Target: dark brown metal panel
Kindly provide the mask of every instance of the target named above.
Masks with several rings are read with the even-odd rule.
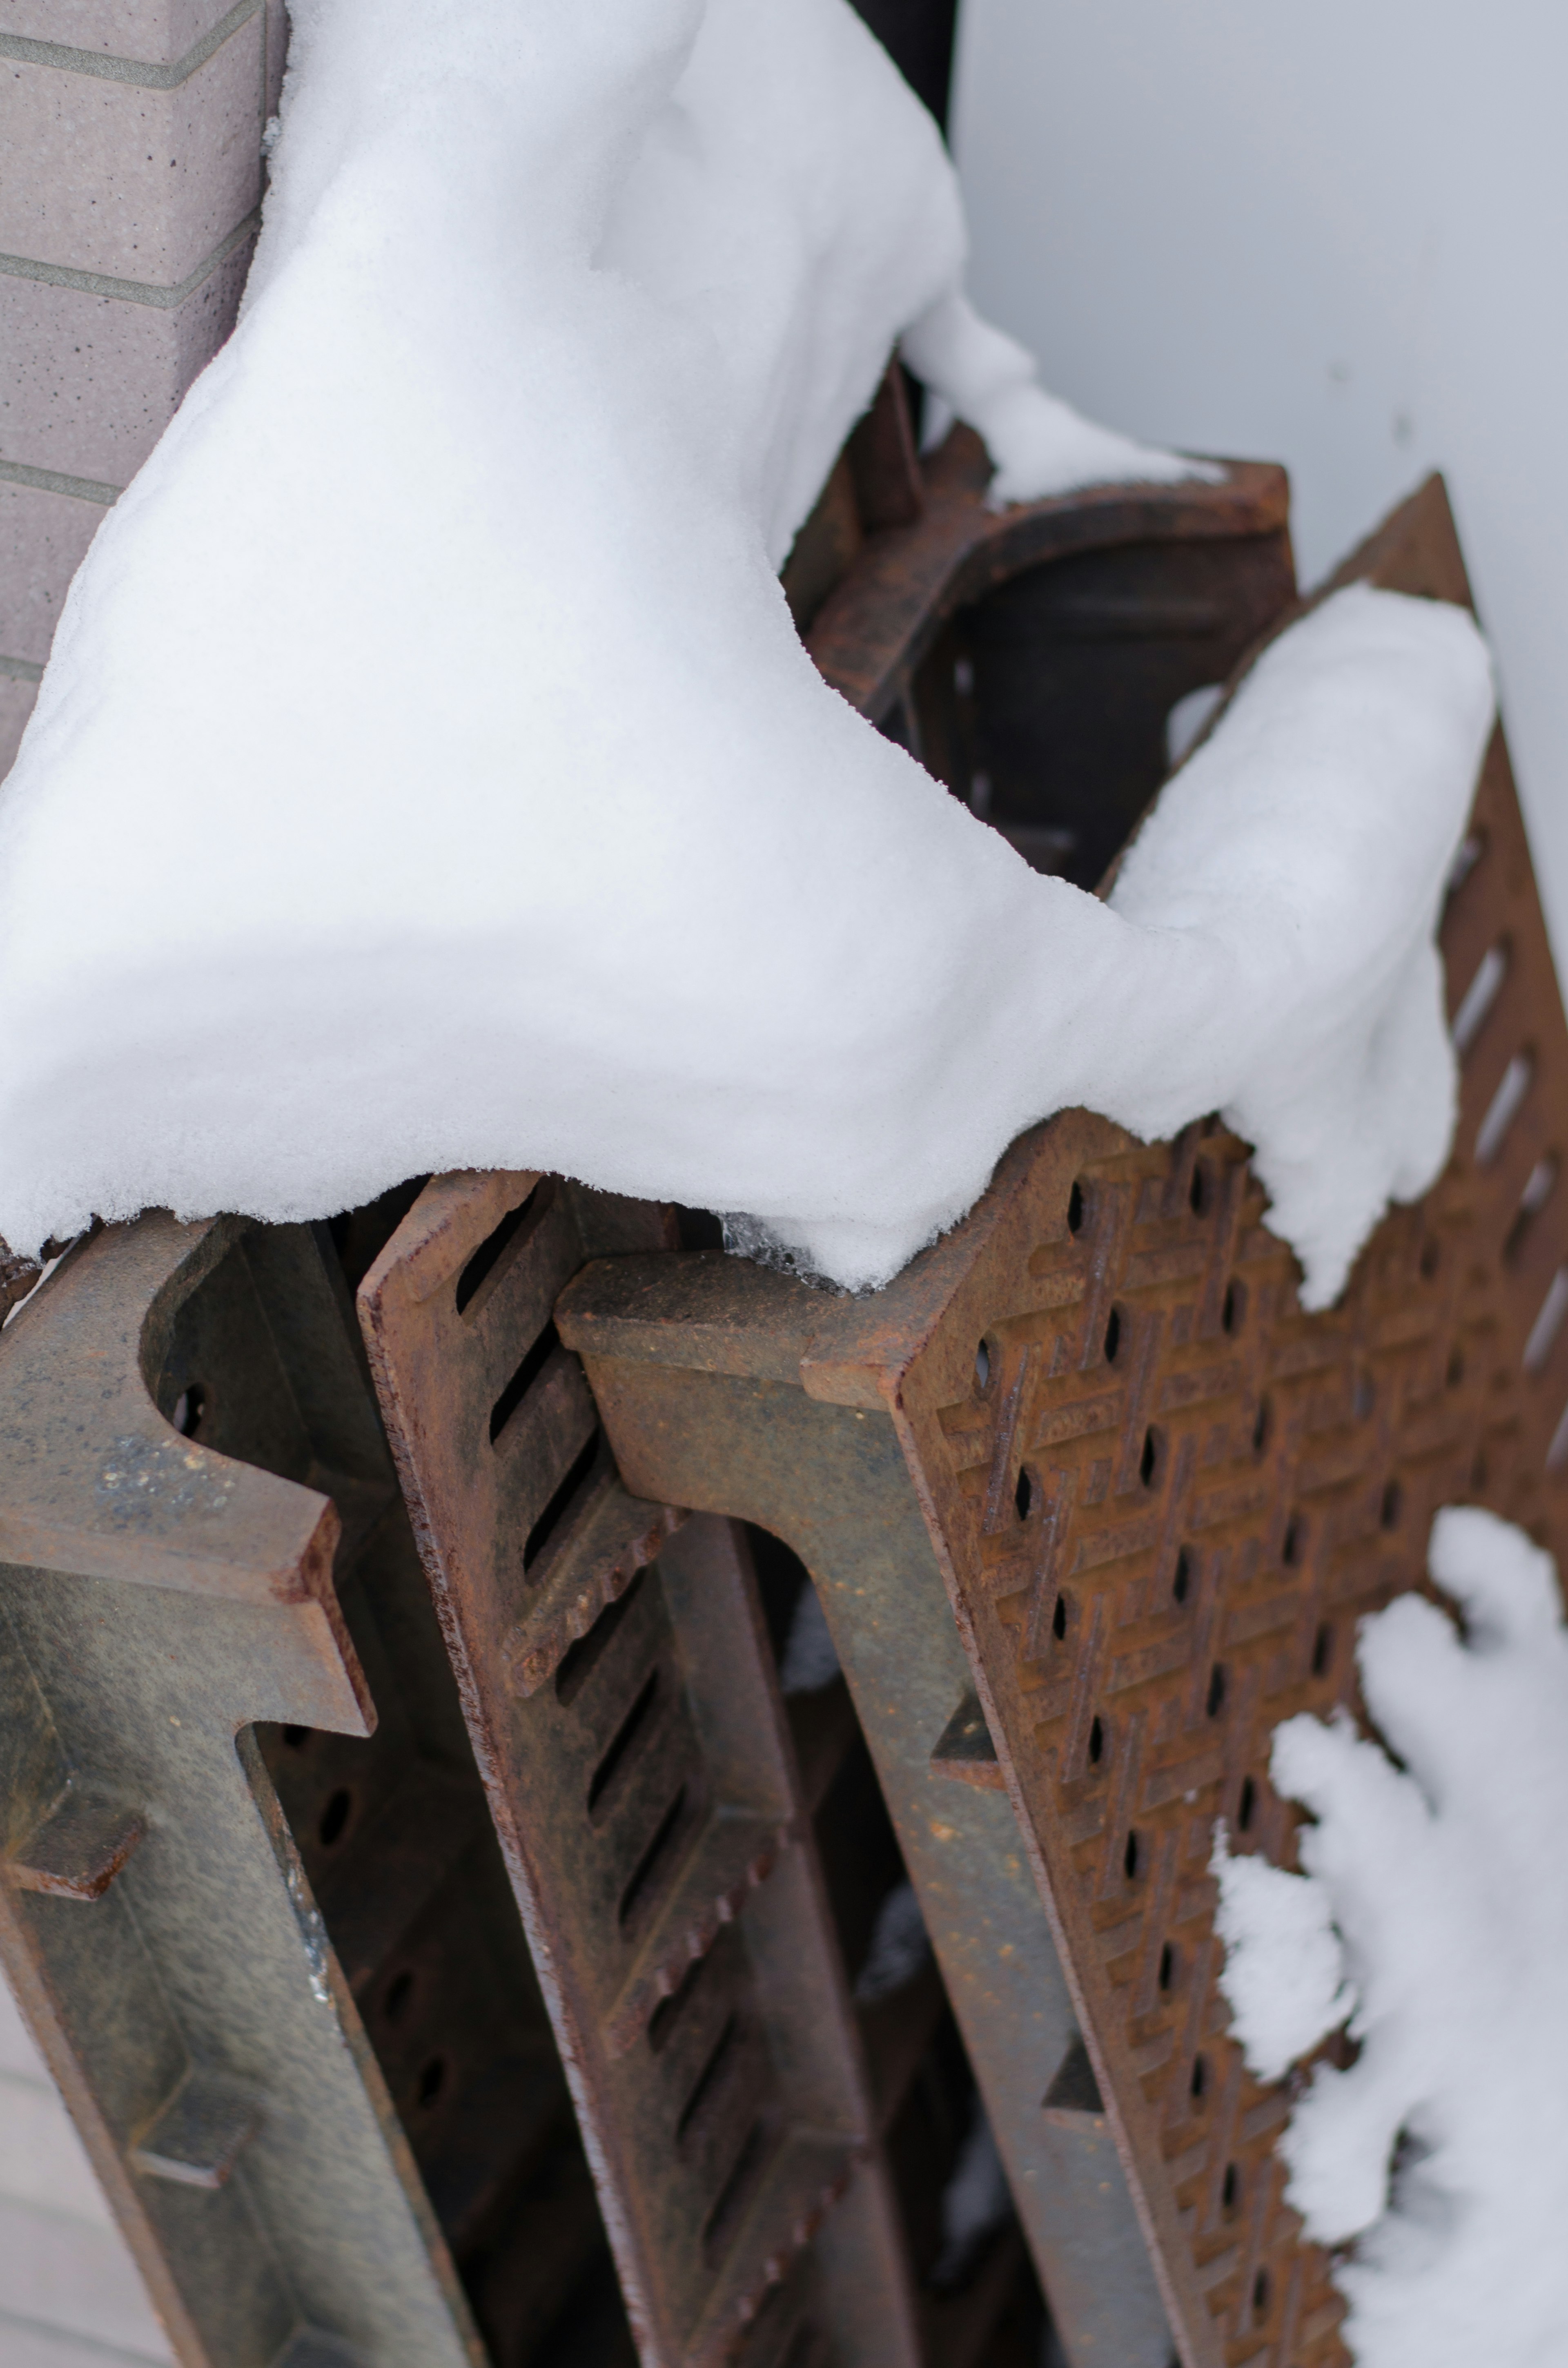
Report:
[[[366,1277],[359,1298],[370,1359],[495,1818],[567,2068],[644,2362],[756,2361],[813,2324],[845,2361],[906,2363],[917,2358],[912,2298],[865,2072],[839,1970],[747,1553],[738,1531],[630,1495],[615,1474],[578,1362],[557,1341],[551,1311],[562,1284],[605,1232],[604,1202],[550,1179],[503,1176],[439,1178],[426,1190]],[[666,1218],[624,1205],[616,1247],[671,1237]]]
[[[993,466],[978,436],[960,427],[923,464],[923,507],[912,523],[871,531],[857,564],[817,610],[806,643],[824,677],[861,712],[879,723],[898,700],[949,620],[1018,575],[1091,552],[1180,543],[1236,542],[1256,546],[1242,564],[1256,569],[1262,609],[1251,633],[1260,632],[1294,589],[1289,532],[1289,484],[1278,465],[1233,461],[1221,483],[1096,487],[1033,503],[989,508],[984,498]],[[1174,622],[1195,643],[1224,632],[1229,621],[1210,593],[1190,595],[1186,615],[1141,619],[1131,586],[1120,607],[1075,620],[1080,641],[1102,631],[1125,645],[1151,623],[1167,632]],[[1240,653],[1236,647],[1226,659],[1218,645],[1202,681],[1221,679]]]
[[[1490,753],[1441,933],[1462,1060],[1460,1127],[1449,1169],[1423,1202],[1384,1219],[1334,1311],[1303,1313],[1291,1254],[1270,1235],[1244,1148],[1211,1123],[1151,1146],[1084,1112],[1067,1112],[1015,1144],[973,1214],[881,1295],[837,1304],[776,1276],[727,1280],[720,1260],[638,1260],[588,1269],[557,1309],[562,1336],[583,1351],[628,1478],[655,1486],[689,1465],[690,1393],[779,1394],[791,1358],[808,1397],[893,1427],[959,1622],[973,1685],[1059,1943],[1082,2033],[1054,2066],[1041,2117],[1087,2135],[1108,2121],[1122,2149],[1190,2368],[1339,2368],[1341,2307],[1322,2251],[1302,2242],[1276,2149],[1290,2093],[1252,2080],[1226,2031],[1208,1861],[1218,1814],[1240,1841],[1290,1863],[1297,1815],[1268,1788],[1268,1739],[1281,1717],[1354,1700],[1353,1634],[1358,1617],[1424,1577],[1430,1516],[1446,1500],[1484,1502],[1561,1552],[1568,1465],[1568,1339],[1560,1168],[1568,1121],[1568,1038],[1501,734]],[[1430,598],[1468,597],[1444,496],[1435,482],[1393,518],[1346,573]],[[956,1733],[939,1722],[929,1738],[950,1765]]]
[[[925,464],[915,460],[901,369],[894,364],[801,529],[782,576],[790,609],[823,676],[1040,870],[1094,887],[1165,775],[1167,715],[1188,692],[1221,684],[1295,597],[1285,472],[1261,463],[1227,463],[1221,483],[1094,488],[1051,500],[991,509],[985,497],[991,465],[978,437],[960,427]]]

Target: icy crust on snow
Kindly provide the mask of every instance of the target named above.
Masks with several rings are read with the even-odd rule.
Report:
[[[1459,610],[1358,590],[1340,594],[1274,647],[1137,842],[1110,906],[1040,876],[820,681],[790,625],[776,564],[900,331],[924,372],[988,435],[1003,487],[1024,494],[1093,473],[1179,472],[1053,409],[1017,348],[975,322],[959,292],[963,222],[936,131],[842,0],[628,0],[608,14],[554,0],[299,0],[274,185],[241,324],[100,531],[72,589],[33,722],[0,806],[0,1233],[20,1246],[152,1205],[286,1220],[332,1212],[426,1169],[541,1167],[623,1191],[744,1213],[808,1270],[871,1287],[971,1204],[1009,1140],[1051,1110],[1083,1102],[1152,1137],[1220,1105],[1249,1136],[1319,1304],[1391,1193],[1419,1190],[1441,1162],[1453,1097],[1431,926],[1493,712],[1484,648]]]
[[[1363,1624],[1358,1655],[1365,1701],[1388,1749],[1358,1735],[1351,1719],[1295,1718],[1277,1731],[1271,1765],[1276,1786],[1318,1819],[1300,1839],[1303,1877],[1217,1853],[1227,1961],[1222,1979],[1237,2033],[1258,2077],[1271,2080],[1346,2016],[1361,2054],[1348,2071],[1320,2064],[1282,2141],[1291,2201],[1318,2241],[1356,2246],[1335,2276],[1352,2306],[1345,2333],[1361,2368],[1560,2368],[1568,2352],[1568,2131],[1562,2102],[1568,2090],[1568,1638],[1553,1562],[1517,1530],[1476,1508],[1448,1508],[1435,1522],[1428,1567],[1462,1614],[1463,1631],[1425,1599],[1406,1595]]]

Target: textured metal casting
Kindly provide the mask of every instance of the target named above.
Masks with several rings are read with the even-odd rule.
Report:
[[[871,1373],[846,1376],[847,1403],[834,1402],[837,1373],[802,1384],[802,1360],[824,1326],[831,1339],[846,1315],[884,1302],[844,1303],[719,1252],[610,1260],[587,1268],[557,1304],[559,1336],[580,1351],[626,1486],[741,1518],[784,1540],[806,1565],[816,1586],[1058,2329],[1073,2365],[1104,2361],[1123,2368],[1165,2368],[1172,2347],[1112,2141],[1105,2129],[1047,2123],[1038,2108],[1076,2033],[1074,2009],[1011,1808],[994,1791],[950,1782],[931,1759],[971,1677],[901,1442]]]
[[[644,2367],[740,2358],[747,2368],[960,2368],[1028,2354],[1032,2286],[1006,2232],[962,2275],[940,2269],[940,2185],[959,2154],[972,2065],[1072,2367],[1166,2368],[1167,2325],[1114,2146],[1128,2130],[1091,2007],[1074,1999],[1017,1827],[1028,1756],[994,1752],[998,1700],[937,1509],[937,1483],[863,1336],[929,1293],[929,1262],[855,1314],[734,1261],[678,1257],[672,1214],[536,1177],[448,1177],[326,1229],[144,1221],[79,1241],[0,1341],[0,1579],[7,1632],[6,1959],[187,2362],[621,2362],[629,2341],[565,2090],[571,2089]],[[1227,674],[1292,594],[1284,473],[1237,463],[1220,485],[1111,489],[993,513],[981,447],[961,429],[922,466],[895,370],[835,472],[786,568],[786,591],[824,676],[1042,868],[1092,882],[1159,782],[1172,703]],[[849,2000],[872,1907],[909,1870],[937,1954],[881,1999]],[[778,1622],[804,1576],[769,1540],[787,1540],[817,1580],[847,1681],[784,1702]],[[360,1311],[407,1502],[399,1503],[343,1290],[365,1272]],[[801,1354],[846,1324],[861,1348],[802,1382]],[[20,1302],[41,1269],[10,1261],[0,1297]]]
[[[737,1528],[629,1495],[614,1472],[579,1361],[558,1341],[551,1312],[562,1285],[609,1233],[625,1253],[665,1223],[655,1210],[591,1201],[548,1177],[452,1176],[430,1184],[366,1277],[358,1298],[373,1369],[490,1799],[574,2093],[644,2367],[778,2360],[824,2340],[837,2360],[901,2368],[921,2358],[914,2291],[864,2056],[851,2013],[746,1543]]]
[[[573,2359],[619,2364],[631,2357],[572,2113],[376,1414],[338,1259],[325,1228],[179,1224],[156,1215],[83,1239],[0,1341],[0,1951],[184,2368],[457,2368],[463,2362],[527,2368],[580,2302]]]
[[[1084,2180],[1056,2170],[1056,2146],[1118,2146],[1187,2368],[1345,2368],[1340,2305],[1324,2252],[1303,2241],[1276,2149],[1292,2091],[1252,2079],[1226,2030],[1208,1860],[1221,1815],[1239,1845],[1291,1864],[1297,1815],[1268,1786],[1268,1738],[1281,1717],[1356,1701],[1352,1645],[1358,1617],[1424,1578],[1430,1516],[1445,1501],[1485,1503],[1561,1551],[1568,1467],[1568,1302],[1559,1172],[1568,1124],[1568,1039],[1501,732],[1494,741],[1441,929],[1463,1090],[1453,1160],[1426,1201],[1386,1216],[1334,1311],[1307,1315],[1243,1146],[1211,1122],[1152,1146],[1085,1112],[1066,1112],[1015,1144],[973,1214],[881,1293],[857,1304],[710,1255],[600,1264],[570,1285],[556,1313],[560,1337],[581,1351],[626,1485],[768,1524],[791,1541],[817,1577],[1072,2358],[1132,2358],[1104,2347],[1079,2310]],[[1441,483],[1431,481],[1348,565],[1343,575],[1461,603],[1469,595]],[[1065,1970],[1070,2006],[1028,1903],[1001,1896],[1002,1873],[1028,1859]],[[1032,1977],[1010,1999],[1006,1970],[1034,1950]],[[957,1617],[935,1647],[937,1588]]]
[[[1166,715],[1187,692],[1221,682],[1295,596],[1286,473],[1275,464],[1230,462],[1221,483],[1102,487],[993,510],[984,499],[991,466],[979,438],[961,427],[916,467],[896,368],[846,450],[787,564],[783,581],[808,647],[824,677],[1011,841],[1033,866],[1093,889],[1166,773]]]

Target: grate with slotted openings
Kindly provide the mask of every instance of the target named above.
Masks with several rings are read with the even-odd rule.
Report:
[[[1268,1782],[1269,1737],[1284,1717],[1356,1701],[1356,1623],[1399,1590],[1422,1586],[1432,1514],[1455,1499],[1484,1503],[1557,1547],[1568,1493],[1568,1239],[1558,1175],[1568,1122],[1568,1039],[1502,734],[1494,738],[1441,927],[1462,1086],[1456,1146],[1447,1173],[1421,1203],[1388,1214],[1334,1311],[1303,1313],[1293,1257],[1271,1234],[1244,1147],[1213,1122],[1148,1146],[1083,1113],[1065,1114],[1013,1156],[979,1257],[903,1389],[911,1445],[953,1565],[958,1607],[1001,1759],[1060,1925],[1107,2100],[1122,2134],[1189,2361],[1208,2368],[1336,2368],[1347,2359],[1328,2256],[1302,2239],[1277,2150],[1292,2090],[1251,2078],[1227,2030],[1209,1860],[1219,1816],[1240,1845],[1291,1864],[1298,1816]],[[1441,488],[1434,482],[1347,570],[1397,588],[1465,599],[1463,573]]]

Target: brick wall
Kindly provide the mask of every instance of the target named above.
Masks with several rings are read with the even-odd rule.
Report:
[[[277,104],[286,37],[283,0],[0,0],[0,774],[9,768],[47,656],[68,584],[107,509],[146,458],[189,385],[232,328],[250,258],[262,188],[261,131]]]
[[[0,0],[0,775],[8,770],[34,698],[69,582],[106,511],[147,456],[190,384],[233,327],[252,248],[262,187],[261,130],[277,105],[287,31],[278,0]],[[6,2368],[150,2368],[171,2356],[71,2124],[0,1980],[0,2361]]]

